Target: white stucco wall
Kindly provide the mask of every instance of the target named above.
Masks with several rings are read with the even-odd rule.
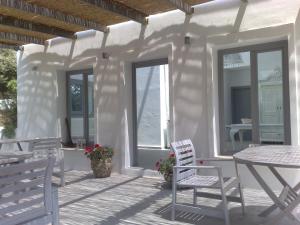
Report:
[[[289,62],[292,144],[299,144],[299,133],[300,123],[299,118],[300,100],[298,94],[300,82],[298,78],[300,71],[299,61],[300,53],[300,18],[299,14],[300,0],[248,0],[248,4],[243,3],[239,0],[215,0],[215,1],[195,7],[195,13],[190,17],[179,11],[174,11],[149,17],[149,24],[145,26],[132,22],[111,26],[109,34],[105,35],[99,32],[91,31],[80,34],[77,40],[71,40],[60,38],[52,40],[48,46],[26,45],[24,51],[18,53],[18,127],[17,136],[22,137],[63,136],[65,132],[64,120],[66,111],[65,96],[65,79],[64,71],[80,69],[93,68],[95,76],[95,116],[96,142],[112,146],[117,150],[114,160],[114,170],[119,172],[122,168],[129,167],[132,153],[132,92],[131,67],[133,62],[166,57],[169,59],[170,77],[171,139],[176,140],[186,138],[191,138],[196,148],[198,156],[215,156],[219,151],[217,72],[217,49],[283,40],[289,40]],[[187,35],[191,37],[191,46],[184,45],[184,38]],[[102,52],[106,52],[111,56],[108,60],[102,58]],[[248,172],[243,171],[244,177],[250,177]],[[244,179],[250,184],[255,183],[250,179]],[[288,174],[295,177],[295,173]]]

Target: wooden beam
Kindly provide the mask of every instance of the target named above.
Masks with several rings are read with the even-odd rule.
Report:
[[[57,36],[69,38],[75,38],[73,32],[63,30],[63,29],[53,27],[45,25],[34,23],[28,21],[17,19],[13,17],[8,16],[4,16],[0,15],[0,24],[11,27],[18,28],[26,30],[30,30],[33,31],[47,34]]]
[[[133,20],[142,24],[147,24],[148,22],[147,18],[149,15],[130,7],[122,3],[116,1],[110,0],[80,0],[89,4],[94,5],[108,11],[115,13]]]
[[[3,9],[4,7],[8,10],[13,9],[32,14],[39,16],[47,17],[61,21],[62,21],[69,24],[73,24],[84,27],[87,29],[92,29],[104,32],[108,32],[108,28],[97,23],[93,21],[88,20],[70,15],[54,10],[42,7],[32,4],[30,4],[20,0],[0,0],[0,5]]]
[[[0,49],[8,49],[19,50],[20,48],[20,47],[14,44],[5,44],[0,42]]]
[[[193,14],[194,13],[194,9],[191,5],[187,3],[183,0],[166,0],[173,5],[178,9],[184,12],[189,15]]]
[[[40,39],[38,38],[25,35],[16,34],[12,33],[0,32],[0,42],[7,44],[11,44],[15,43],[17,45],[27,44],[32,43],[36,44],[43,45],[45,44],[45,40]]]

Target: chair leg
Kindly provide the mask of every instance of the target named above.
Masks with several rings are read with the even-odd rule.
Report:
[[[245,204],[243,192],[242,187],[242,186],[239,182],[238,186],[240,197],[242,209],[242,213],[244,217],[245,215]]]
[[[171,220],[175,220],[175,214],[176,208],[175,210],[176,199],[176,195],[177,189],[176,184],[173,180],[172,189],[172,203],[171,216]]]
[[[60,186],[63,187],[65,186],[65,181],[64,174],[65,173],[61,172],[60,177],[61,182],[60,180]]]
[[[65,186],[65,182],[64,171],[64,162],[62,161],[60,165],[60,175],[61,183],[60,184],[62,187]]]
[[[221,190],[222,200],[224,215],[225,219],[225,223],[226,225],[230,225],[230,221],[228,208],[228,204],[226,194],[222,188]]]
[[[196,205],[197,203],[197,189],[198,188],[194,187],[193,194],[193,204]]]

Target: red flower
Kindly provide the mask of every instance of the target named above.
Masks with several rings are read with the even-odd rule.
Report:
[[[88,146],[88,147],[85,148],[85,152],[88,153],[92,152],[93,150],[93,148]]]
[[[172,153],[172,151],[169,155],[170,158],[174,158],[175,157],[175,153]]]
[[[102,147],[98,144],[94,144],[96,145],[93,147],[97,148]]]
[[[157,170],[158,170],[160,166],[160,162],[158,161],[157,161],[155,166]]]

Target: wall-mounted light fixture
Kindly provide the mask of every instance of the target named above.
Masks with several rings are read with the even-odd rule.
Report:
[[[32,69],[32,71],[37,71],[38,70],[38,66],[33,66]]]
[[[109,53],[105,52],[102,53],[102,58],[105,59],[109,59]]]
[[[191,45],[191,37],[190,36],[186,36],[185,35],[184,40],[185,45]]]

